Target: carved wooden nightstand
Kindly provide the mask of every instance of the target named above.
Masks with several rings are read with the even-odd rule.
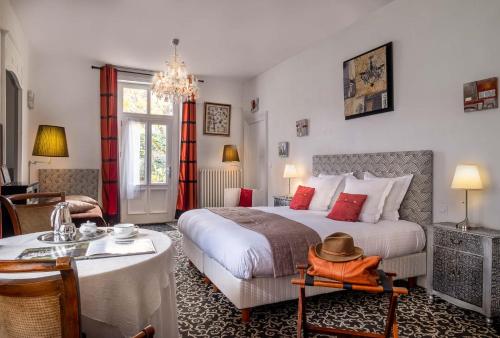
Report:
[[[292,199],[292,196],[273,196],[274,200],[274,205],[275,207],[280,206],[289,206]]]
[[[488,324],[493,324],[493,317],[500,316],[500,231],[484,228],[471,228],[465,232],[456,228],[455,223],[438,223],[427,228],[427,289],[431,301],[435,295],[458,306],[479,312],[485,315]]]

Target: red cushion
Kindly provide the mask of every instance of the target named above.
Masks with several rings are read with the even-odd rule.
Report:
[[[290,203],[290,207],[291,209],[300,210],[307,210],[309,209],[309,205],[313,197],[315,190],[315,188],[309,187],[307,187],[299,185],[296,192],[292,199]]]
[[[333,208],[327,217],[334,220],[342,221],[357,222],[359,219],[359,215],[362,209],[363,205],[367,198],[367,195],[359,194],[355,194],[341,193]]]
[[[242,207],[252,207],[252,193],[253,193],[252,189],[248,189],[242,188],[240,189],[240,193],[239,206]]]

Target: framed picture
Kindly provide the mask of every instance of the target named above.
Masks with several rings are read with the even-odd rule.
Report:
[[[498,81],[497,77],[493,77],[487,79],[471,82],[464,84],[464,112],[470,112],[498,108]]]
[[[207,102],[205,102],[204,121],[204,134],[209,135],[230,136],[231,109],[231,105]]]
[[[344,114],[346,120],[390,111],[394,111],[393,94],[392,50],[392,42],[390,42],[353,58],[344,62],[343,68],[344,104]]]
[[[304,119],[296,121],[296,132],[298,137],[308,136],[309,124],[309,120],[307,119]]]
[[[254,113],[258,112],[259,108],[259,98],[256,98],[251,101],[251,112]]]
[[[1,173],[3,181],[3,184],[7,184],[11,183],[11,179],[9,171],[7,167],[5,166],[1,166]]]
[[[278,147],[278,151],[279,157],[286,158],[289,156],[289,142],[279,142]]]

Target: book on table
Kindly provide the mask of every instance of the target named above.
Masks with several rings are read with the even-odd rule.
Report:
[[[56,245],[56,246],[31,248],[25,249],[16,259],[55,259],[59,257],[69,256],[79,260],[113,257],[157,253],[151,239],[137,239],[120,242],[110,241],[95,241]]]

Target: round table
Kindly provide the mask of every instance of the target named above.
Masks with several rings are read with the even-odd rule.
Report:
[[[88,337],[127,337],[135,334],[148,324],[154,325],[156,332],[155,337],[178,337],[174,268],[175,264],[175,248],[170,238],[162,233],[144,229],[140,229],[137,239],[148,238],[152,240],[156,250],[156,254],[148,254],[116,257],[84,260],[77,261],[80,292],[82,323],[82,329]],[[0,239],[0,260],[15,259],[25,248],[44,247],[53,245],[36,240],[41,233],[23,235]],[[39,277],[49,274],[32,273],[28,274],[0,274],[0,279],[29,278]],[[112,236],[108,235],[97,241],[112,241]]]

